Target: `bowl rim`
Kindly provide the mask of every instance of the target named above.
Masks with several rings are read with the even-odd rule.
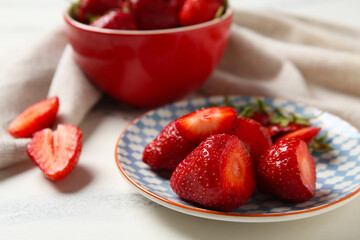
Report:
[[[71,6],[65,10],[63,14],[64,19],[66,23],[78,29],[86,31],[95,33],[99,33],[113,35],[146,35],[163,34],[178,33],[201,29],[213,26],[219,23],[224,21],[229,18],[231,18],[233,14],[233,10],[229,7],[228,7],[223,15],[219,18],[215,19],[202,23],[189,26],[173,28],[166,29],[150,30],[124,30],[108,29],[95,27],[87,25],[77,21],[70,16],[70,12]]]

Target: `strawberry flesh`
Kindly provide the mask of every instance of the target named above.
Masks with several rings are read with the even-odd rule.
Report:
[[[9,125],[7,130],[13,137],[20,138],[27,138],[32,136],[35,132],[40,130],[44,128],[50,127],[55,121],[59,106],[59,100],[56,96],[41,101],[36,103],[32,105],[27,108],[14,119]]]
[[[287,134],[281,137],[276,141],[279,141],[288,138],[299,138],[306,142],[306,143],[310,143],[315,137],[319,132],[322,129],[319,127],[305,127]]]
[[[250,153],[255,163],[259,157],[269,148],[272,146],[272,140],[270,136],[262,125],[256,121],[248,118],[242,117],[238,118],[234,129],[234,133],[240,140],[244,142]]]
[[[226,134],[219,134],[210,136],[206,139],[180,163],[171,176],[170,183],[172,189],[178,196],[186,200],[197,203],[207,208],[216,210],[229,211],[239,207],[247,201],[252,194],[255,188],[256,182],[253,162],[246,148],[238,138],[232,135]]]
[[[295,202],[302,202],[309,199],[315,195],[315,191],[316,173],[314,160],[308,150],[306,143],[302,140],[298,138],[287,138],[275,144],[260,158],[256,166],[257,177],[259,189],[286,201]]]
[[[176,167],[196,146],[183,137],[176,127],[175,121],[173,121],[164,128],[155,139],[146,146],[143,153],[143,161],[147,164],[153,169],[162,169],[166,170],[173,171]]]
[[[184,116],[178,119],[176,125],[179,130],[184,136],[186,138],[193,143],[198,144],[205,139],[211,135],[215,134],[226,133],[232,133],[237,117],[237,113],[235,109],[230,107],[212,107],[195,111]]]
[[[67,176],[77,164],[81,152],[82,144],[82,133],[77,127],[67,124],[59,124],[57,130],[53,131],[48,128],[42,130],[35,133],[31,141],[27,147],[27,153],[32,160],[42,171],[46,177],[54,181],[61,180]]]

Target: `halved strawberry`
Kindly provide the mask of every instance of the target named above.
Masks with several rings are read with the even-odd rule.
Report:
[[[184,136],[186,138],[196,144],[198,144],[206,138],[214,134],[227,133],[231,133],[234,127],[235,122],[237,118],[237,113],[235,109],[231,107],[212,107],[208,108],[205,108],[188,114],[178,119],[176,125],[179,130]]]
[[[319,132],[322,129],[319,127],[305,127],[289,133],[281,137],[276,141],[279,141],[288,138],[299,138],[306,142],[307,143],[311,142]]]
[[[296,202],[300,202],[305,201],[314,196],[316,189],[315,190],[316,174],[314,161],[308,150],[306,143],[302,140],[298,138],[287,138],[273,145],[258,161],[256,167],[257,176],[259,189],[287,201]]]
[[[51,129],[47,128],[35,133],[31,141],[27,147],[27,153],[32,160],[42,171],[46,177],[54,181],[63,179],[65,177],[70,173],[77,163],[81,152],[82,144],[82,133],[80,129],[72,125],[66,124],[59,124],[56,131],[52,131]]]
[[[225,134],[218,134],[210,136],[206,139],[193,151],[189,155],[186,159],[181,162],[171,176],[170,183],[172,189],[179,197],[199,204],[207,208],[225,211],[229,211],[238,207],[245,203],[252,194],[255,188],[256,182],[253,162],[246,148],[236,136]]]
[[[256,121],[248,118],[241,117],[237,119],[234,130],[234,135],[236,135],[240,140],[244,142],[245,146],[246,146],[255,162],[266,150],[272,146],[272,140],[270,136],[262,125]]]
[[[194,149],[195,149],[196,145],[190,142],[186,139],[183,136],[178,130],[176,126],[175,121],[173,121],[165,127],[154,140],[147,145],[144,150],[143,155],[143,162],[147,163],[152,169],[162,169],[166,170],[173,171],[180,162],[185,159],[188,154]]]
[[[44,128],[50,127],[55,121],[59,106],[59,100],[56,96],[41,101],[36,103],[32,105],[27,108],[14,119],[9,125],[7,130],[13,137],[20,138],[24,138],[31,137],[35,132],[40,130]]]

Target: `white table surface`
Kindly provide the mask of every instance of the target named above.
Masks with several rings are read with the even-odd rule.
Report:
[[[340,239],[345,240],[360,239],[360,197],[342,207],[318,216],[294,221],[274,223],[244,223],[224,222],[199,218],[187,215],[168,209],[148,200],[130,187],[121,176],[115,162],[114,153],[116,140],[125,126],[121,112],[132,111],[134,118],[142,112],[124,108],[115,102],[108,102],[108,106],[101,105],[95,108],[80,126],[84,134],[84,144],[78,167],[63,181],[54,183],[44,178],[41,172],[28,161],[0,171],[0,239],[149,239],[278,239]],[[0,0],[0,59],[6,62],[6,58],[17,53],[15,49],[37,39],[42,34],[62,23],[62,13],[69,1],[63,0]],[[248,1],[232,0],[231,4],[247,7],[264,7],[335,22],[349,26],[359,27],[360,19],[360,0],[258,0],[252,3]],[[130,123],[131,118],[125,120]]]

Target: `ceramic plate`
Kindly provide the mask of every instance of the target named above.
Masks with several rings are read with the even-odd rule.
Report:
[[[131,185],[146,197],[164,206],[190,215],[219,220],[241,222],[271,222],[293,220],[312,216],[327,212],[345,204],[359,195],[360,189],[360,132],[347,122],[334,115],[325,112],[315,119],[311,120],[312,124],[322,128],[321,135],[327,132],[330,143],[334,150],[322,152],[314,152],[313,156],[316,163],[316,195],[308,201],[300,203],[287,203],[256,191],[244,205],[230,212],[213,211],[198,207],[181,199],[171,190],[169,182],[170,175],[165,172],[155,172],[142,162],[142,152],[147,143],[153,140],[164,127],[171,121],[197,109],[210,106],[214,104],[222,105],[224,97],[214,97],[210,98],[203,98],[175,103],[149,112],[131,122],[118,139],[116,147],[116,161],[121,173]],[[303,116],[311,116],[318,115],[323,112],[316,108],[294,102],[278,99],[260,98],[267,104],[279,107]],[[253,97],[233,96],[229,98],[233,104],[238,105],[253,103],[259,98]]]

